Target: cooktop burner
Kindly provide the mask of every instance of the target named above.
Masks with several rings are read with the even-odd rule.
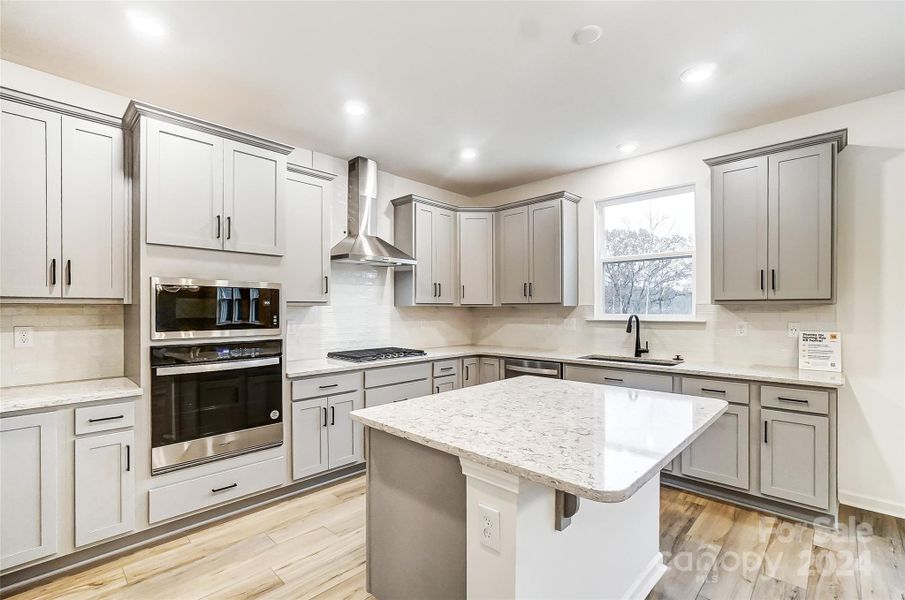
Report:
[[[328,353],[326,357],[354,362],[368,362],[388,359],[409,357],[422,356],[426,355],[425,351],[421,350],[393,347],[378,348],[332,352]]]

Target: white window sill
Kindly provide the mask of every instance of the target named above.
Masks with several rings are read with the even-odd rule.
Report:
[[[706,319],[692,316],[680,316],[672,317],[661,315],[652,315],[648,316],[642,315],[638,315],[641,323],[698,323],[702,324],[706,323]],[[618,322],[625,323],[630,315],[608,315],[601,317],[586,318],[586,322]]]

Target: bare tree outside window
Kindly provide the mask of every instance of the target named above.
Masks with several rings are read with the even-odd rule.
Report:
[[[652,315],[692,315],[694,311],[693,291],[694,287],[694,196],[692,188],[680,188],[599,203],[602,238],[601,249],[602,300],[597,305],[605,315],[645,314]]]

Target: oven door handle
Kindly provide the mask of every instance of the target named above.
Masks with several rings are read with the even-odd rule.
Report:
[[[246,360],[241,360],[225,362],[217,362],[187,365],[156,367],[155,369],[158,376],[174,375],[192,373],[220,371],[243,369],[279,364],[281,359],[277,357]]]
[[[559,372],[555,369],[535,368],[512,365],[507,364],[504,370],[529,374],[541,375],[558,376]]]

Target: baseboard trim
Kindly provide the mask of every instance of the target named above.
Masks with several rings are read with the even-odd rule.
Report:
[[[663,557],[662,553],[658,552],[649,563],[645,571],[632,585],[624,597],[625,600],[641,600],[645,599],[657,583],[666,572],[667,568],[663,561]]]
[[[839,499],[840,503],[850,506],[902,519],[905,519],[905,503],[897,503],[892,501],[840,490],[839,493]]]
[[[83,550],[60,556],[7,573],[0,575],[0,597],[5,597],[40,585],[58,577],[86,569],[108,560],[133,552],[142,548],[182,536],[194,530],[250,512],[291,497],[310,493],[322,488],[359,475],[366,470],[363,463],[298,482],[224,505],[214,507],[207,511],[156,526]]]

